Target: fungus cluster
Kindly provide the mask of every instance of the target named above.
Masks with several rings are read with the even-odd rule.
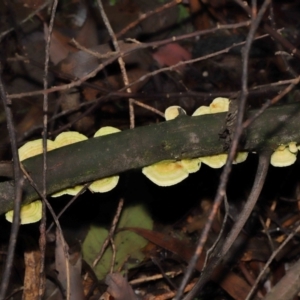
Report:
[[[49,151],[75,143],[83,141],[88,139],[86,136],[77,132],[70,131],[61,133],[56,137],[54,141],[50,140],[47,140],[47,151]],[[42,201],[38,200],[22,207],[20,213],[20,220],[21,224],[27,224],[36,222],[40,220],[42,216],[42,207],[41,202]],[[32,141],[28,142],[18,149],[19,157],[20,161],[22,161],[29,158],[43,153],[43,143],[42,139]],[[89,185],[89,191],[94,192],[104,193],[109,191],[113,189],[117,184],[120,176],[113,176],[111,177],[105,178],[95,181]],[[83,188],[83,185],[77,185],[77,186],[68,188],[54,194],[50,197],[59,197],[66,194],[74,196]],[[108,126],[100,128],[95,134],[94,137],[104,136],[105,135],[115,133],[121,131],[119,129],[112,127]],[[5,214],[7,221],[12,222],[13,216],[13,209],[10,211]]]
[[[227,159],[227,154],[220,154],[216,155],[189,159],[175,160],[165,160],[143,168],[141,172],[154,183],[160,186],[172,186],[182,181],[188,177],[190,173],[194,173],[199,171],[202,162],[212,168],[219,168],[223,167]],[[274,152],[271,157],[270,164],[276,167],[283,167],[291,165],[295,163],[297,153],[300,148],[295,142],[291,142],[287,145],[280,145]],[[49,151],[71,144],[83,141],[89,139],[85,136],[77,132],[63,132],[56,137],[54,141],[47,140],[47,151]],[[22,207],[20,215],[21,224],[26,224],[36,222],[40,220],[42,215],[42,202],[38,200]],[[220,97],[213,100],[209,106],[201,106],[191,115],[194,116],[227,112],[229,108],[229,99]],[[119,180],[119,175],[109,177],[94,181],[88,187],[91,192],[105,193],[115,188]],[[19,150],[20,161],[42,153],[43,152],[42,139],[25,143]],[[165,110],[165,121],[173,120],[181,115],[186,115],[185,110],[179,106],[171,106]],[[68,188],[52,195],[52,197],[58,197],[66,194],[74,196],[83,188],[82,184],[77,186]],[[120,132],[117,128],[108,126],[100,128],[93,137],[97,137]],[[248,152],[238,152],[233,163],[235,164],[243,162],[247,159]],[[13,218],[13,211],[6,212],[6,219],[11,222]]]
[[[270,162],[272,166],[279,167],[284,167],[289,166],[295,163],[297,157],[296,157],[299,147],[297,147],[295,142],[291,142],[287,145],[280,145],[275,151],[272,155],[271,158]]]
[[[178,183],[187,178],[190,173],[194,173],[199,171],[202,162],[212,168],[220,168],[225,165],[227,158],[227,154],[221,154],[217,155],[190,159],[185,159],[178,161],[163,161],[143,168],[142,172],[146,176],[154,183],[160,186],[170,186]],[[209,106],[200,106],[191,116],[197,116],[216,113],[227,112],[229,108],[229,99],[220,97],[213,100]],[[171,106],[165,110],[165,119],[168,121],[186,113],[180,106]],[[239,163],[246,160],[248,153],[242,152],[237,154],[234,163]]]

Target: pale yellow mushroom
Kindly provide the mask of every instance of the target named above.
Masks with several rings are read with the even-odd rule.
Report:
[[[42,215],[42,204],[40,200],[38,200],[22,207],[20,213],[20,220],[21,224],[27,224],[37,222],[41,219]],[[28,142],[18,149],[19,156],[20,162],[34,156],[38,155],[43,153],[43,139],[38,139]],[[54,150],[56,148],[54,142],[50,140],[47,140],[47,151]],[[5,214],[6,218],[9,222],[12,222],[13,216],[13,209]]]
[[[83,141],[88,139],[85,135],[81,134],[78,132],[72,131],[68,131],[70,132],[63,132],[61,133],[55,138],[54,143],[57,148],[58,148],[69,145],[75,143]],[[51,195],[51,197],[59,197],[65,195],[69,195],[73,196],[77,195],[79,191],[83,188],[83,185],[76,185],[78,186],[68,188],[56,193]]]
[[[197,158],[193,159],[185,159],[181,160],[181,164],[185,170],[189,173],[194,173],[200,170],[201,164],[201,158]]]
[[[244,162],[247,158],[248,157],[248,153],[246,152],[238,152],[233,162],[233,164],[236,164]]]
[[[72,131],[68,131],[70,132],[63,132],[58,135],[55,139],[54,141],[55,145],[57,148],[69,145],[75,143],[83,141],[88,139],[85,135],[81,134],[78,132]]]
[[[209,114],[219,113],[223,112],[227,112],[229,109],[229,99],[227,98],[217,97],[219,98],[215,98],[209,106],[201,106],[191,115],[193,116],[197,116]]]
[[[42,216],[42,202],[39,200],[37,200],[21,207],[20,214],[20,223],[23,224],[28,224],[37,222],[41,220]],[[9,211],[5,214],[6,220],[12,223],[13,219],[14,211],[12,210],[10,211]]]
[[[290,142],[288,145],[290,153],[291,152],[297,154],[298,150],[296,143],[297,142]]]
[[[292,153],[289,149],[290,148],[283,145],[282,145],[278,147],[276,151],[272,154],[270,162],[271,164],[272,165],[276,167],[284,167],[289,166],[295,163],[296,159],[296,154]]]
[[[203,157],[200,158],[202,162],[212,168],[220,168],[224,166],[226,162],[227,158],[227,154],[220,154],[218,155]]]
[[[186,114],[186,111],[184,109],[179,106],[172,106],[168,107],[165,111],[165,117],[166,121],[175,119],[177,117],[181,114]]]
[[[157,163],[143,168],[142,171],[143,174],[154,183],[160,186],[169,186],[174,185],[182,181],[188,177],[189,173],[193,173],[198,171],[200,169],[201,163],[198,159],[185,159],[180,161],[167,160],[163,161]],[[181,114],[186,114],[185,110],[178,106],[170,106],[165,111],[165,117],[166,121],[173,120]]]
[[[110,191],[117,186],[119,180],[119,176],[110,176],[112,177],[103,178],[95,181],[89,186],[89,190],[92,192],[99,193],[105,193]],[[94,135],[94,137],[98,137],[116,133],[122,131],[117,128],[109,126],[107,126],[99,129]]]
[[[94,134],[94,137],[98,137],[103,136],[110,134],[117,133],[121,131],[117,128],[110,126],[106,126],[101,128]]]
[[[51,195],[51,197],[56,198],[64,195],[68,195],[75,196],[80,192],[83,187],[83,185],[76,185],[78,186],[68,188]]]
[[[187,178],[189,174],[187,170],[183,167],[180,161],[165,160],[149,166],[143,168],[142,171],[143,174],[154,183],[160,186],[166,187],[167,186],[171,186],[176,184],[182,181]]]
[[[36,140],[35,140],[28,142],[18,149],[19,157],[20,161],[22,161],[29,158],[43,153],[43,141],[42,139],[38,139]],[[50,151],[55,149],[56,147],[54,142],[50,140],[47,140],[47,151]]]
[[[119,180],[119,176],[112,176],[110,177],[109,177],[94,181],[89,187],[89,189],[91,192],[100,193],[105,193],[112,190],[113,189],[117,186]]]
[[[210,105],[210,110],[212,114],[216,113],[227,112],[229,109],[229,99],[227,98],[217,97],[219,98],[215,98]]]
[[[210,105],[211,106],[202,106],[197,109],[193,114],[192,116],[198,116],[207,114],[211,114],[215,113],[224,112],[228,111],[229,107],[229,100],[230,99],[218,97],[220,98],[215,98]],[[224,166],[226,162],[227,158],[227,154],[221,154],[219,155],[203,157],[200,158],[203,163],[211,167],[212,168],[220,168]]]
[[[211,110],[209,106],[201,106],[191,115],[194,116],[198,116],[202,115],[211,114]]]

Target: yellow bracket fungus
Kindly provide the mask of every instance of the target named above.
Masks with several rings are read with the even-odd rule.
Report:
[[[236,164],[244,162],[247,158],[248,157],[248,153],[246,152],[241,152],[237,153],[237,154],[233,162],[233,164]]]
[[[75,143],[83,141],[88,139],[85,135],[81,134],[78,132],[72,131],[68,131],[70,132],[63,132],[61,133],[55,138],[54,143],[56,147],[57,148],[69,145]]]
[[[153,182],[158,185],[166,187],[167,186],[171,186],[176,184],[182,181],[186,178],[187,178],[189,174],[187,170],[183,167],[180,161],[165,160],[149,166],[145,167],[142,169],[142,173]]]
[[[270,164],[276,167],[284,167],[289,166],[295,163],[296,160],[296,156],[297,152],[291,152],[290,147],[291,147],[293,151],[296,150],[291,142],[289,145],[280,145],[272,155],[271,157]]]
[[[229,102],[230,102],[228,98],[226,98],[218,97],[213,100],[209,107],[212,114],[214,113],[218,113],[227,112],[229,109]]]
[[[179,116],[180,115],[186,114],[186,111],[182,108],[179,106],[172,106],[168,107],[165,111],[165,120],[167,121],[172,120]]]
[[[297,154],[298,150],[296,143],[297,142],[290,142],[288,145],[290,153],[291,152]]]
[[[119,180],[119,176],[111,176],[113,177],[109,177],[94,181],[89,187],[89,189],[91,192],[100,193],[104,193],[110,191],[117,186]]]
[[[202,162],[212,168],[220,168],[224,166],[226,162],[227,158],[227,154],[221,154],[219,155],[203,157],[200,158]]]
[[[110,134],[117,133],[121,131],[117,128],[110,126],[106,126],[101,128],[94,134],[94,137],[98,137],[103,136]]]
[[[37,222],[41,220],[42,216],[42,201],[41,203],[40,199],[29,204],[22,207],[21,206],[20,215],[20,223],[23,224],[28,224]],[[12,223],[13,219],[14,211],[12,210],[10,211],[9,211],[5,214],[6,220]]]
[[[18,149],[19,157],[20,161],[22,161],[29,158],[43,153],[43,141],[42,139],[38,139],[36,140],[35,140],[28,142]],[[50,140],[47,140],[47,151],[50,151],[55,149],[56,147],[54,142]]]
[[[105,178],[98,180],[94,181],[89,187],[90,192],[103,193],[108,192],[117,186],[119,180],[119,176],[110,176],[112,177]],[[120,132],[120,130],[114,127],[108,126],[99,129],[94,135],[94,137],[98,137],[116,133]]]
[[[194,116],[198,116],[208,114],[212,114],[216,113],[227,112],[229,109],[229,100],[228,98],[224,98],[218,97],[219,98],[215,98],[209,106],[201,106],[191,115]]]
[[[80,192],[83,187],[83,185],[76,185],[78,186],[68,188],[56,193],[51,195],[51,197],[55,198],[65,195],[75,196]]]
[[[196,158],[194,159],[185,159],[181,160],[181,164],[185,170],[189,173],[194,173],[200,170],[201,164],[201,160],[200,158]]]
[[[40,200],[38,200],[22,207],[20,213],[21,224],[27,224],[37,222],[41,219],[42,215],[42,204]],[[41,139],[28,142],[18,149],[19,157],[20,161],[22,161],[29,158],[43,153],[43,140]],[[54,142],[50,140],[47,140],[47,151],[54,150],[56,148]],[[13,210],[10,211],[5,214],[7,221],[12,222],[13,218]]]
[[[217,97],[219,98],[215,98],[209,106],[202,106],[197,109],[193,114],[192,116],[197,116],[209,114],[219,113],[228,111],[229,107],[229,99],[225,98]],[[224,166],[226,162],[227,158],[227,154],[219,154],[221,155],[209,156],[200,158],[202,162],[212,168],[220,168]]]
[[[56,147],[57,148],[58,148],[69,145],[75,143],[83,141],[89,139],[84,135],[74,131],[70,131],[68,132],[63,132],[61,133],[55,138],[54,143]],[[67,194],[68,195],[74,196],[78,194],[83,187],[82,185],[76,185],[78,186],[68,188],[57,193],[51,195],[51,197],[59,197]]]
[[[201,106],[191,115],[194,116],[198,116],[202,115],[211,114],[211,111],[209,106]]]
[[[197,159],[193,160],[187,160],[181,161],[165,160],[149,166],[143,168],[142,173],[149,179],[156,184],[160,186],[169,186],[174,185],[182,181],[188,177],[189,173],[194,173],[200,169],[201,162]],[[186,114],[185,110],[178,106],[169,106],[165,111],[165,117],[166,121],[172,120],[181,115]]]

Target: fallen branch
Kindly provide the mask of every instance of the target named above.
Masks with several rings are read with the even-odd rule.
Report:
[[[178,160],[184,158],[200,157],[224,153],[225,141],[219,138],[219,134],[225,123],[226,112],[195,117],[183,116],[171,121],[124,131],[119,133],[91,139],[54,150],[47,153],[48,168],[47,173],[47,196],[69,187],[132,170],[141,168],[163,160],[170,159]],[[281,144],[286,144],[292,141],[300,143],[300,104],[292,104],[269,108],[247,130],[240,151],[259,152],[267,150],[274,150]],[[14,190],[13,180],[0,183],[0,214],[4,213],[13,208]],[[23,161],[23,165],[40,190],[42,186],[42,154]],[[23,198],[24,204],[40,198],[27,181],[24,181]],[[258,112],[254,110],[249,112],[248,117]]]

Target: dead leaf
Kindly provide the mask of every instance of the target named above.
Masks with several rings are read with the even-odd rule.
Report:
[[[81,276],[81,256],[79,255],[72,256],[73,260],[70,259],[67,264],[66,258],[67,260],[64,250],[64,245],[62,242],[62,237],[57,229],[56,234],[55,262],[56,270],[58,273],[58,279],[66,292],[68,287],[68,279],[70,282],[70,299],[75,300],[84,300],[83,286]]]
[[[138,299],[129,283],[128,282],[120,273],[113,273],[106,276],[105,283],[109,285],[108,286],[107,292],[116,300],[136,300]]]
[[[126,228],[138,234],[139,234],[153,243],[178,255],[183,258],[188,263],[194,253],[194,248],[190,246],[185,242],[164,234],[157,232],[140,228]],[[251,288],[246,282],[246,281],[231,271],[227,269],[223,266],[218,266],[214,272],[211,279],[217,283],[232,297],[237,300],[242,300],[246,298]],[[196,265],[196,269],[201,272],[203,267],[205,257],[205,253],[202,253]]]

